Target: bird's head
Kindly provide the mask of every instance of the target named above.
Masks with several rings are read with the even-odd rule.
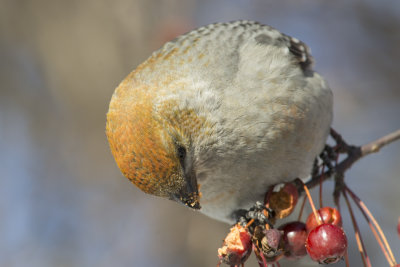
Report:
[[[155,99],[160,96],[154,93],[150,87],[136,83],[132,73],[117,88],[112,98],[107,116],[106,132],[112,153],[122,173],[139,188],[146,193],[171,199],[184,204],[192,209],[200,209],[198,185],[193,167],[193,151],[191,136],[192,131],[202,123],[196,114],[190,109],[178,109],[175,100],[162,101],[155,105]]]

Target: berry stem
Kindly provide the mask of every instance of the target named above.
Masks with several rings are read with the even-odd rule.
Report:
[[[348,248],[345,253],[345,257],[344,255],[346,267],[350,267],[348,253]]]
[[[251,225],[254,221],[254,219],[252,219],[246,224],[245,228],[248,228],[250,225],[251,227]]]
[[[350,214],[354,230],[358,248],[362,259],[364,267],[365,266],[371,267],[371,264],[365,248],[359,228],[356,220],[350,203],[348,199],[347,195],[345,191],[342,191],[344,197]]]
[[[264,266],[263,266],[260,264],[261,267],[268,267],[268,265],[265,258],[263,254],[254,244],[253,242],[252,247],[253,245],[253,251],[257,251],[259,254],[263,262]]]
[[[383,232],[380,226],[375,219],[372,214],[366,206],[358,196],[346,186],[345,189],[350,195],[359,208],[363,214],[376,238],[381,247],[381,248],[387,259],[390,266],[394,266],[396,265],[396,261],[393,254],[391,249]],[[380,238],[376,234],[374,227],[375,227],[379,234]],[[371,224],[372,221],[372,226]],[[383,246],[382,244],[383,241]]]
[[[388,253],[385,248],[384,243],[383,245],[382,240],[376,230],[373,226],[371,222],[366,216],[367,215],[363,213],[364,217],[366,220],[371,230],[379,245],[386,258],[390,265],[391,259],[389,257]]]
[[[315,217],[318,223],[318,225],[321,225],[322,223],[322,221],[316,209],[310,193],[306,185],[303,182],[303,187],[305,192],[307,196],[312,209]]]
[[[323,206],[323,200],[322,196],[323,192],[323,187],[324,175],[325,165],[323,164],[321,168],[322,168],[321,173],[319,185],[319,207],[322,208]]]
[[[298,219],[297,221],[301,221],[301,219],[303,212],[305,204],[307,197],[308,196],[304,195],[300,210],[299,214]]]

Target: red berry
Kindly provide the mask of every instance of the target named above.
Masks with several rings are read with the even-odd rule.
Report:
[[[305,244],[307,237],[306,225],[303,222],[295,221],[283,225],[278,228],[284,231],[283,238],[284,244],[285,256],[289,259],[299,259],[307,254]]]
[[[342,225],[342,221],[340,213],[337,209],[330,207],[323,207],[317,211],[320,216],[321,222],[327,224],[332,224],[341,227]],[[311,213],[308,217],[306,221],[306,224],[307,232],[309,232],[319,225],[318,221],[315,217],[314,213]]]
[[[321,224],[312,230],[308,235],[306,243],[307,254],[308,253],[312,260],[316,261],[322,264],[327,264],[334,263],[338,261],[342,258],[346,251],[347,247],[347,239],[345,234],[343,230],[339,227],[332,224]]]

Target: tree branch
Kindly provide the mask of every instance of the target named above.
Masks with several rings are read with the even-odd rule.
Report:
[[[362,146],[361,149],[361,157],[362,157],[369,154],[378,152],[382,147],[395,141],[399,139],[400,139],[400,129],[383,137],[368,144]]]
[[[378,152],[381,148],[395,141],[400,139],[400,129],[367,144],[359,146],[348,145],[342,138],[335,130],[331,129],[331,136],[337,142],[336,149],[336,153],[344,153],[348,155],[347,157],[331,169],[321,174],[314,177],[308,182],[306,184],[309,189],[318,185],[319,185],[320,181],[323,181],[335,175],[337,177],[344,177],[344,173],[357,161],[366,155]],[[302,187],[299,187],[299,191],[303,191]]]

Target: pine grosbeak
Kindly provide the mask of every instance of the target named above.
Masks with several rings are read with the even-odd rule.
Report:
[[[322,77],[312,70],[312,58],[306,45],[300,41],[283,34],[273,28],[250,21],[214,24],[194,30],[167,43],[125,78],[114,92],[108,111],[106,131],[112,152],[122,173],[144,192],[166,198],[175,200],[218,220],[233,223],[235,211],[248,208],[264,197],[269,185],[309,176],[315,158],[322,151],[330,128],[332,117],[332,93]]]

